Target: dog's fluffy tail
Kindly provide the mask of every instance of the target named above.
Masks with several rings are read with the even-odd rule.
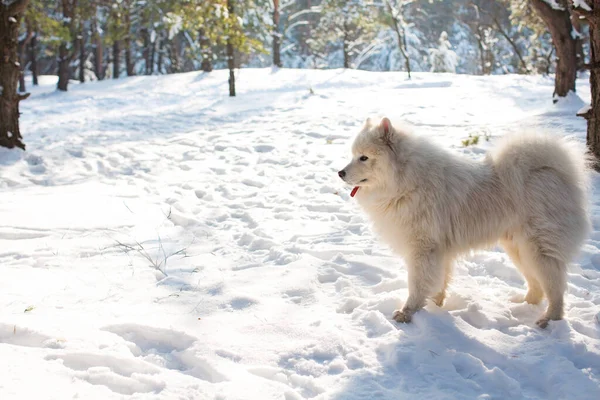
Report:
[[[590,187],[591,158],[584,145],[577,140],[537,134],[507,136],[489,155],[492,163],[501,183],[510,194],[518,210],[523,210],[530,215],[545,215],[554,221],[559,221],[565,231],[563,240],[573,243],[564,243],[565,247],[573,251],[579,246],[589,231],[589,199],[588,195]],[[555,215],[540,214],[543,210]]]
[[[576,186],[586,194],[589,188],[591,158],[584,145],[575,139],[530,133],[530,134],[506,135],[490,154],[491,159],[502,182],[512,189],[525,188],[527,180],[534,171],[551,170],[563,179],[566,184]]]

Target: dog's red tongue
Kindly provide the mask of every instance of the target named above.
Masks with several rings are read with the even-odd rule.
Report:
[[[356,186],[356,188],[355,186],[351,192],[351,197],[354,197],[358,191],[360,187],[358,186]]]

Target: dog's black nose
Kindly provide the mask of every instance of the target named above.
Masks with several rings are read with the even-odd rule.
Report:
[[[338,172],[338,174],[340,178],[344,178],[346,176],[346,172],[343,170],[342,170]]]

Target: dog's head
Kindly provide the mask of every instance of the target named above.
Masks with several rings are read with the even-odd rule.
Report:
[[[339,177],[354,188],[352,196],[361,188],[384,188],[390,184],[396,173],[397,162],[401,152],[401,142],[405,134],[394,127],[388,118],[384,118],[376,125],[373,120],[369,117],[352,145],[352,161],[343,169],[338,172]]]

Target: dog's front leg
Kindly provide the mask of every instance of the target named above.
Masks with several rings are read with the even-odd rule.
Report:
[[[396,310],[393,315],[393,319],[398,322],[403,322],[407,323],[411,321],[412,315],[424,306],[427,298],[433,294],[439,285],[443,278],[444,273],[440,255],[438,251],[434,249],[427,249],[416,253],[407,264],[408,268],[408,281],[409,295],[402,310]]]

